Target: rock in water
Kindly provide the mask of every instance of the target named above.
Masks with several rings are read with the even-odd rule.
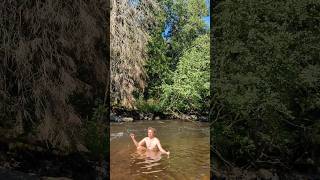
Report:
[[[190,118],[193,120],[197,120],[199,118],[195,115],[190,115]]]
[[[79,144],[76,145],[77,150],[80,152],[89,152],[89,151],[84,145],[79,143]]]
[[[116,114],[110,113],[110,121],[115,122],[119,122],[120,120],[120,118],[115,115]]]
[[[209,120],[207,116],[201,116],[197,119],[200,121],[204,122],[208,122]]]
[[[133,118],[129,117],[125,117],[121,119],[123,120],[121,121],[128,122],[133,122]]]
[[[144,116],[144,114],[143,113],[139,113],[139,119],[142,120],[143,120]]]

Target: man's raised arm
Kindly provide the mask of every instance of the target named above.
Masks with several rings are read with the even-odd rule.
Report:
[[[135,138],[135,135],[131,133],[130,136],[132,139],[136,147],[142,146],[145,142],[145,138],[144,138],[138,143]]]
[[[138,144],[138,146],[143,146],[141,145],[145,144],[145,138],[143,138]]]

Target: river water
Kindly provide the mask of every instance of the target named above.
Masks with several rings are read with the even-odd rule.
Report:
[[[141,121],[130,123],[111,123],[110,128],[110,177],[112,180],[123,179],[179,179],[210,179],[210,132],[209,123],[201,122],[194,122],[178,120],[164,120],[162,121]],[[165,150],[170,151],[170,155],[161,154],[150,155],[142,154],[137,151],[129,135],[130,133],[134,133],[136,136],[136,140],[138,141],[147,136],[147,127],[152,127],[156,129],[156,136],[160,141],[162,146]]]

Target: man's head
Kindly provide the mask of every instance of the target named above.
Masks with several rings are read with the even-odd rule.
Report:
[[[155,128],[149,127],[148,130],[148,136],[149,138],[153,138],[155,135],[155,130],[156,132]]]

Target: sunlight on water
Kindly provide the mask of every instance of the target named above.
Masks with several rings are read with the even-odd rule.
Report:
[[[130,123],[111,123],[110,146],[110,173],[111,179],[194,179],[210,179],[210,141],[209,136],[210,132],[209,123],[191,122],[186,122],[178,120],[172,120],[168,121],[145,121]],[[151,151],[144,153],[138,153],[129,135],[131,133],[135,133],[137,141],[138,141],[147,136],[147,128],[150,126],[156,128],[156,134],[165,150],[170,151],[170,156]]]

